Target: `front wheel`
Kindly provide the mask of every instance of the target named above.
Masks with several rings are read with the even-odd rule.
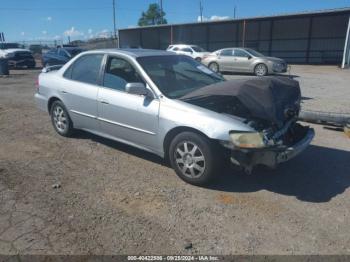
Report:
[[[50,111],[51,120],[55,130],[58,134],[62,136],[67,137],[71,136],[74,130],[73,127],[73,122],[72,122],[68,113],[63,103],[62,102],[57,100],[58,101],[53,102]]]
[[[215,149],[215,147],[209,139],[201,135],[191,132],[184,132],[177,135],[170,144],[169,151],[169,158],[172,167],[180,178],[186,182],[196,185],[203,185],[207,184],[217,176],[219,160],[218,162],[218,155]]]
[[[266,76],[268,72],[267,66],[264,64],[259,64],[255,66],[254,72],[256,76]]]
[[[219,65],[215,62],[213,62],[209,64],[209,68],[216,73],[219,73],[220,69],[219,70]]]

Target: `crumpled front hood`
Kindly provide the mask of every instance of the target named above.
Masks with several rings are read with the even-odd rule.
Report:
[[[299,112],[300,100],[301,96],[299,84],[298,82],[287,77],[265,77],[261,78],[243,79],[226,81],[203,87],[181,97],[183,101],[201,106],[217,112],[229,114],[248,119],[257,119],[264,120],[279,127],[283,126],[284,123],[292,117],[296,117]]]

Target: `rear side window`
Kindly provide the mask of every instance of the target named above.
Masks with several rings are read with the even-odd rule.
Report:
[[[96,85],[97,83],[98,85],[98,80],[100,72],[101,64],[103,58],[103,54],[95,54],[91,55],[85,55],[81,57],[77,60],[68,68],[64,74],[64,77],[77,81]]]
[[[228,49],[221,51],[221,56],[233,56],[233,50],[231,49]]]

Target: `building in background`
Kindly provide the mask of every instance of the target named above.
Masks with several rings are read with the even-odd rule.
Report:
[[[131,28],[119,30],[119,46],[122,48],[140,48],[165,49],[171,44],[193,44],[198,45],[210,51],[228,47],[250,47],[266,55],[279,57],[284,59],[289,63],[314,64],[341,64],[346,50],[344,50],[346,37],[348,33],[348,26],[350,14],[350,8],[338,9],[263,17],[245,18],[232,20],[216,21],[198,23],[178,24]]]

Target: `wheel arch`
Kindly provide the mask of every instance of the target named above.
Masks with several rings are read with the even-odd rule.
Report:
[[[168,152],[171,142],[175,137],[177,135],[183,132],[192,132],[203,136],[210,140],[214,140],[210,138],[205,134],[199,130],[191,127],[183,126],[178,126],[168,131],[164,138],[163,142],[164,158],[167,159],[168,157]]]
[[[52,104],[56,101],[61,101],[63,104],[62,100],[57,97],[54,96],[52,97],[48,100],[47,107],[49,114],[51,109]]]

